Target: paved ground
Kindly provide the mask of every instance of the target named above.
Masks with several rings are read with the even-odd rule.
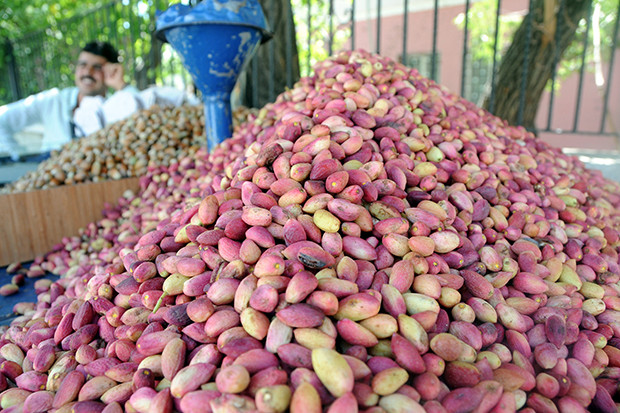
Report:
[[[591,169],[597,169],[602,171],[603,175],[609,179],[620,182],[620,152],[612,151],[603,152],[601,151],[573,150],[567,149],[564,151],[569,154],[577,156],[583,162]]]

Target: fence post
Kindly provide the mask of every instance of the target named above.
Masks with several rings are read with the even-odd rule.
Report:
[[[153,30],[151,30],[151,47],[149,55],[149,61],[151,65],[147,66],[147,81],[148,85],[154,85],[157,80],[157,70],[159,69],[161,74],[161,50],[163,46],[163,42],[158,39],[155,35]],[[150,72],[148,69],[153,69]]]
[[[19,81],[19,77],[12,44],[7,38],[4,43],[4,49],[6,57],[8,75],[11,92],[13,96],[14,101],[20,100],[22,96]]]

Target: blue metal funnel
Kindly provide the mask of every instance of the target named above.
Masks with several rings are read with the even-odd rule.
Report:
[[[179,54],[184,65],[191,75],[197,87],[202,93],[205,110],[205,128],[208,146],[210,150],[218,144],[232,135],[232,120],[230,97],[239,75],[256,51],[260,43],[270,38],[267,23],[258,0],[205,0],[194,7],[178,4],[170,6],[166,11],[159,14],[156,23],[156,34],[161,40],[168,41]]]

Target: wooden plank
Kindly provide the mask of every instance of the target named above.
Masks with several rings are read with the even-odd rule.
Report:
[[[105,203],[116,204],[119,197],[128,189],[138,192],[139,187],[139,177],[119,180],[75,185],[22,193],[0,195],[0,267],[16,261],[30,261],[37,255],[47,252],[65,236],[77,235],[79,230],[91,222],[101,219]]]

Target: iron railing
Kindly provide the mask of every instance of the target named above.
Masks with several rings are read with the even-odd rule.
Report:
[[[249,66],[252,76],[251,89],[258,88],[258,70],[268,70],[269,99],[273,100],[283,89],[277,87],[275,79],[286,78],[285,87],[292,87],[296,79],[291,69],[294,43],[299,51],[301,74],[309,74],[314,60],[342,49],[366,48],[381,54],[388,40],[391,46],[387,55],[405,63],[412,61],[428,68],[421,73],[442,83],[439,74],[447,71],[440,68],[451,51],[446,48],[444,33],[454,29],[455,22],[440,19],[446,13],[460,13],[462,24],[458,29],[463,40],[459,54],[461,67],[452,68],[461,75],[454,83],[454,91],[478,104],[486,97],[492,113],[496,102],[496,77],[501,58],[502,11],[514,3],[495,0],[491,3],[497,9],[492,21],[488,24],[486,37],[493,40],[491,59],[483,62],[473,57],[472,23],[470,13],[479,1],[461,0],[421,0],[417,1],[399,0],[292,0],[296,39],[285,38],[286,65],[283,69],[276,65],[273,42],[264,43],[269,58],[258,63],[255,59]],[[186,86],[191,82],[179,59],[168,45],[162,44],[153,35],[155,9],[166,9],[166,0],[123,0],[113,2],[50,27],[6,43],[7,59],[3,63],[7,76],[0,76],[0,103],[4,103],[53,86],[70,86],[73,82],[73,62],[80,46],[86,38],[108,40],[119,46],[127,70],[140,89],[152,84]],[[553,56],[553,74],[547,88],[547,105],[540,107],[536,125],[538,131],[619,136],[608,112],[613,108],[618,113],[617,103],[610,103],[611,97],[620,86],[619,70],[614,65],[615,55],[618,51],[618,32],[620,7],[619,3],[612,17],[606,16],[611,38],[605,51],[606,82],[597,105],[603,107],[594,114],[600,118],[596,128],[583,127],[580,120],[584,110],[592,110],[584,101],[584,92],[595,87],[589,80],[591,63],[588,50],[591,41],[592,15],[590,11],[578,34],[581,44],[581,55],[572,114],[563,114],[561,121],[557,117],[558,93],[562,94],[561,104],[567,106],[568,91],[558,87],[566,82],[560,75],[561,59],[557,52]],[[431,29],[413,42],[410,38],[411,25],[418,24],[421,14],[430,15]],[[527,65],[523,66],[519,105],[519,124],[523,118],[527,72]],[[267,0],[263,3],[269,21],[270,12],[281,5],[281,1]],[[526,16],[533,0],[519,0],[521,16]],[[374,24],[374,39],[368,32],[361,36],[363,23],[367,29]],[[526,21],[528,40],[532,34],[532,21]],[[265,104],[255,96],[249,102],[255,106]],[[559,0],[559,13],[563,12],[566,0]],[[526,58],[530,52],[528,41],[524,53]],[[290,25],[290,19],[284,19],[284,24]],[[422,43],[431,45],[421,49]],[[275,32],[274,22],[270,22]]]

